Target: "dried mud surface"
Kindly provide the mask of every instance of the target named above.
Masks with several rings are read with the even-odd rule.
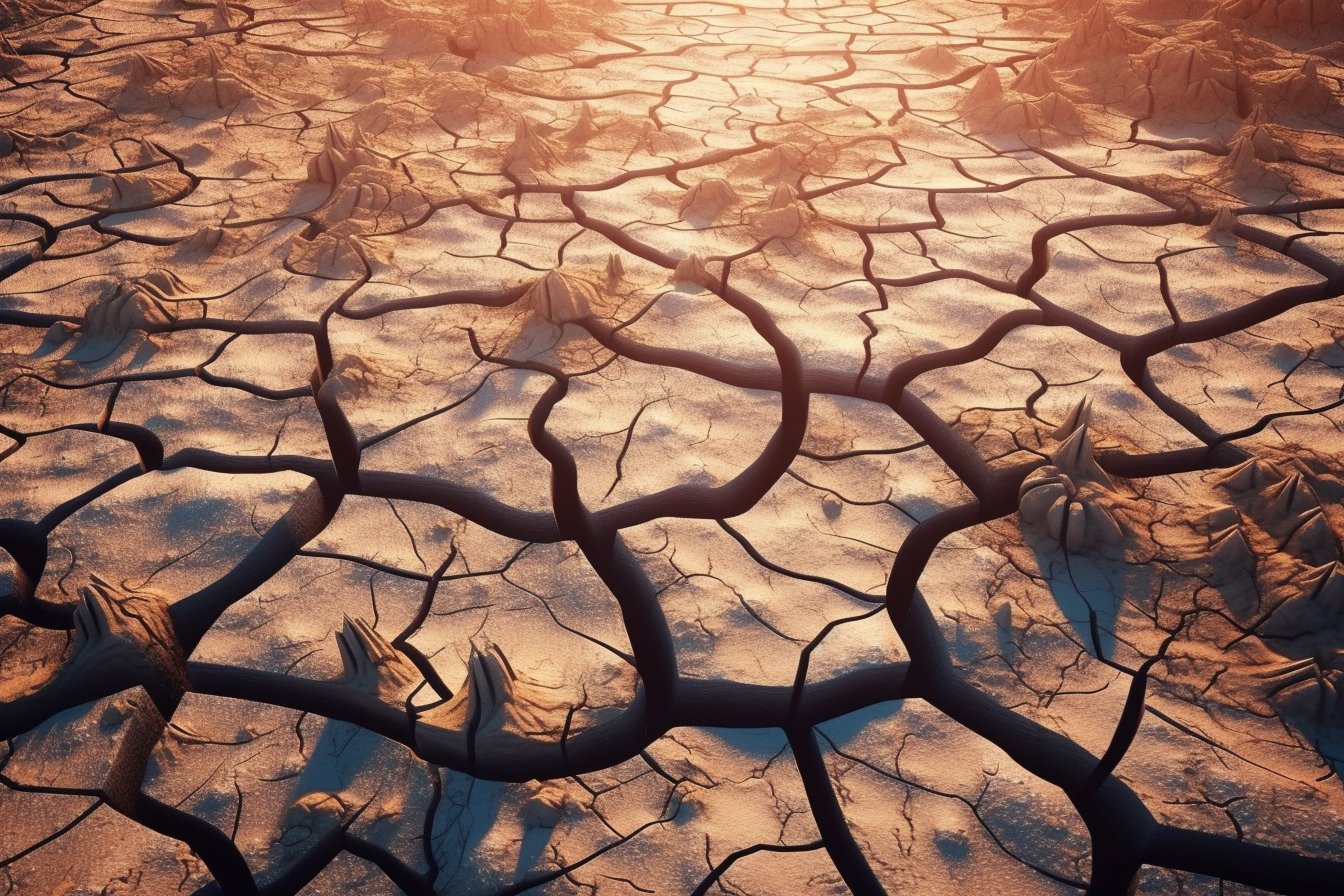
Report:
[[[8,893],[881,894],[1337,894],[1344,875],[1344,391],[1344,7],[1336,0],[676,4],[579,0],[302,0],[292,3],[0,0],[0,883]]]

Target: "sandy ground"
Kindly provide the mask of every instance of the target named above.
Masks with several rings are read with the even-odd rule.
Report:
[[[815,894],[1337,894],[1344,875],[1344,301],[1344,6],[1337,0],[672,4],[586,0],[303,0],[287,3],[0,0],[0,827],[0,882],[8,893]]]

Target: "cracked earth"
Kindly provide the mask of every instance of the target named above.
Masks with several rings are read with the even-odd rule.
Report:
[[[1344,7],[1336,0],[648,3],[631,0],[0,1],[0,883],[8,894],[742,894],[1337,894],[1344,875],[1344,140]]]

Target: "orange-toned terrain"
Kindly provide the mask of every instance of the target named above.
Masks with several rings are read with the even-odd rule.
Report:
[[[0,0],[0,894],[330,894],[845,894],[1340,894],[1344,865],[1344,8],[1339,0],[1176,0],[643,3],[636,0],[218,0]]]

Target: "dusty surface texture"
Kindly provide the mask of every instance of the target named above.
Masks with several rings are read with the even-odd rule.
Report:
[[[0,1],[0,893],[821,894],[1335,894],[1344,878],[1344,397],[1344,8],[1338,0],[1104,0],[1092,2],[651,3],[592,0],[304,0],[298,2]]]

